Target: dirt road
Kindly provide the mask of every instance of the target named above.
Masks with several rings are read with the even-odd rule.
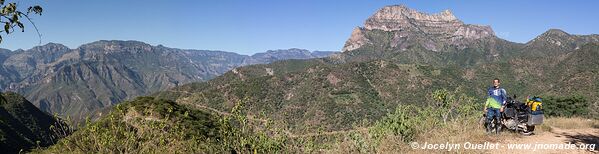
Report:
[[[599,147],[599,129],[595,128],[575,129],[562,129],[554,127],[550,127],[553,128],[549,131],[538,132],[537,134],[529,136],[521,136],[511,139],[505,139],[501,144],[500,150],[490,150],[489,153],[553,153],[557,154],[572,153],[598,153]]]

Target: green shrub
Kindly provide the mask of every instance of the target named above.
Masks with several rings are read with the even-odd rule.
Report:
[[[242,103],[237,103],[230,114],[217,116],[191,107],[178,104],[176,102],[148,97],[139,97],[134,100],[116,105],[111,113],[93,123],[89,123],[81,129],[62,140],[57,144],[47,149],[40,149],[34,152],[51,153],[59,153],[66,151],[81,153],[226,153],[230,152],[241,153],[271,153],[284,150],[286,138],[282,135],[274,136],[269,124],[255,123],[247,117]]]
[[[284,150],[287,138],[284,135],[270,136],[266,133],[271,130],[268,119],[266,120],[266,124],[264,124],[262,130],[258,130],[255,126],[251,124],[253,119],[248,119],[247,115],[245,111],[243,102],[238,102],[232,109],[230,115],[225,115],[219,119],[219,137],[218,142],[221,146],[220,152],[229,151],[239,153],[271,153]],[[283,134],[273,130],[271,134]]]
[[[407,142],[412,141],[417,134],[423,133],[436,128],[443,128],[445,124],[450,121],[461,120],[472,120],[477,118],[480,114],[481,104],[476,102],[474,98],[463,94],[459,94],[445,90],[437,90],[432,93],[430,103],[424,104],[420,106],[414,105],[401,105],[394,111],[379,121],[369,130],[369,134],[375,139],[375,144],[378,144],[378,140],[389,135],[400,136],[402,141]]]
[[[589,113],[589,104],[584,96],[576,95],[574,96],[565,97],[561,96],[550,96],[543,99],[543,103],[544,113],[549,116],[569,117],[576,116],[584,117],[588,117]]]

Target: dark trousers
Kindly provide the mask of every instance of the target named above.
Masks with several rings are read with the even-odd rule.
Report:
[[[487,115],[486,113],[487,119],[487,123],[491,122],[493,117],[494,115],[495,117],[498,123],[499,121],[500,123],[501,116],[500,109],[492,108],[487,108]]]

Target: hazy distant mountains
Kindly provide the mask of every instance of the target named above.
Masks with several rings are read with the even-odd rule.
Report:
[[[182,84],[209,80],[236,67],[253,64],[262,64],[285,59],[304,59],[325,57],[336,52],[320,51],[311,52],[301,49],[275,50],[259,53],[249,56],[230,52],[201,50],[188,50],[149,45],[145,43],[136,41],[97,41],[72,49],[60,44],[52,43],[26,50],[9,51],[4,49],[0,50],[0,90],[5,91],[14,91],[25,95],[27,99],[44,111],[77,117],[98,109],[109,106],[127,99],[167,89]]]

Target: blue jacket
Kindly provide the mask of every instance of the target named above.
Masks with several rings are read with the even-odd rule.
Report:
[[[488,88],[488,97],[492,98],[502,106],[505,105],[506,99],[507,99],[507,95],[506,90],[500,87],[501,88],[496,88],[493,86],[492,86]]]

